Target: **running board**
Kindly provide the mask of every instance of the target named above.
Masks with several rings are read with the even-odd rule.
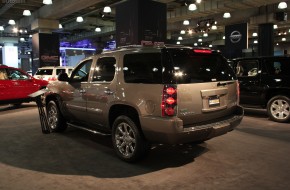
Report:
[[[68,125],[69,126],[83,130],[93,133],[99,135],[106,136],[110,136],[111,134],[106,133],[102,133],[102,132],[90,129],[77,125],[71,124],[72,123],[67,123]]]

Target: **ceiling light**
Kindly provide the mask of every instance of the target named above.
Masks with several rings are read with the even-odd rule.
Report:
[[[253,37],[257,37],[258,35],[255,31],[252,35]]]
[[[198,46],[198,44],[196,43],[194,43],[194,46]]]
[[[258,40],[254,40],[254,44],[257,44],[258,42]]]
[[[101,28],[100,27],[96,27],[95,31],[97,32],[101,32]]]
[[[189,25],[189,20],[184,20],[183,23],[183,25]]]
[[[30,10],[24,10],[23,12],[23,16],[31,16],[31,14]]]
[[[198,39],[198,42],[202,42],[202,39]]]
[[[223,39],[225,39],[225,36],[223,36]]]
[[[212,25],[211,29],[213,30],[217,30],[217,26],[216,25]]]
[[[213,47],[211,43],[209,46],[209,47]]]
[[[63,28],[62,24],[59,24],[59,29],[62,29]]]
[[[279,44],[280,43],[276,43],[277,47]]]
[[[204,33],[203,36],[204,37],[208,37],[208,33]]]
[[[52,4],[52,0],[43,0],[43,4],[50,5]]]
[[[18,31],[18,30],[15,26],[13,29],[14,34],[15,33],[19,32]]]
[[[107,7],[104,7],[103,12],[106,13],[110,13],[111,12],[111,8],[109,6],[105,6]]]
[[[32,38],[32,35],[29,35],[30,38]]]
[[[280,2],[278,5],[278,9],[286,9],[287,7],[287,3],[285,2]]]
[[[185,34],[187,32],[185,30],[181,30],[180,33],[181,34]]]
[[[279,27],[275,24],[274,26],[273,24],[273,28],[276,29]]]
[[[193,3],[189,5],[188,10],[193,11],[197,9],[197,8],[196,4]]]
[[[282,41],[286,41],[286,38],[282,38]]]
[[[223,14],[223,18],[230,18],[231,16],[232,15],[228,12],[227,12]]]
[[[21,39],[20,37],[20,41],[23,42],[26,40],[22,37]]]
[[[2,26],[0,26],[0,31],[4,31],[4,27]]]
[[[179,45],[181,43],[178,41],[175,43]]]
[[[182,40],[184,39],[180,36],[179,38],[178,36],[178,40]]]
[[[78,18],[77,16],[76,22],[83,22],[83,17],[79,16]]]
[[[191,29],[189,29],[188,32],[189,35],[193,34],[193,30]]]
[[[201,3],[202,0],[196,0],[196,3],[199,3],[197,4]]]
[[[13,25],[15,25],[16,24],[14,20],[9,20],[8,24]]]

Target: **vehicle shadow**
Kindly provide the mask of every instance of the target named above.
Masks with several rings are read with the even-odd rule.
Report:
[[[182,144],[173,146],[169,145],[153,145],[149,155],[141,161],[134,163],[127,163],[117,158],[113,148],[110,136],[100,136],[73,128],[69,128],[64,134],[54,133],[45,135],[38,131],[30,129],[27,133],[28,135],[24,137],[12,131],[7,131],[12,133],[13,139],[5,138],[0,140],[0,147],[2,151],[0,153],[0,161],[3,163],[30,170],[55,174],[70,175],[88,175],[100,178],[122,178],[145,174],[168,168],[179,167],[194,162],[197,157],[208,151],[207,144]],[[9,145],[7,145],[9,140]]]
[[[36,103],[32,102],[34,103],[27,103],[27,104],[25,103],[18,106],[12,105],[13,104],[1,105],[0,108],[0,114],[2,111],[2,114],[11,113],[9,112],[13,111],[13,113],[22,111],[28,109],[33,109],[37,107]]]
[[[267,118],[268,116],[267,117],[267,113],[266,109],[258,109],[248,108],[244,108],[244,112],[245,116],[255,117],[262,118]]]

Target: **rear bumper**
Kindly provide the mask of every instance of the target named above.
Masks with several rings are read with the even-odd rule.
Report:
[[[232,115],[226,118],[221,118],[215,121],[210,121],[205,124],[200,124],[189,126],[183,126],[183,121],[177,117],[168,119],[169,118],[145,117],[141,117],[140,120],[143,131],[145,138],[151,142],[173,144],[182,143],[186,143],[198,141],[204,141],[212,138],[218,136],[222,135],[232,130],[239,125],[242,120],[244,113],[243,107],[237,106],[235,110],[235,114]]]

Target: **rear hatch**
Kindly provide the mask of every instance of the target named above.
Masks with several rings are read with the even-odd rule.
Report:
[[[211,122],[220,118],[224,118],[232,116],[238,101],[237,81],[234,73],[227,63],[227,60],[218,53],[213,52],[210,50],[204,50],[188,49],[166,49],[165,51],[166,58],[164,63],[165,67],[163,80],[165,84],[169,84],[176,89],[176,94],[175,115],[183,120],[183,125],[191,125],[195,123],[202,123]]]

